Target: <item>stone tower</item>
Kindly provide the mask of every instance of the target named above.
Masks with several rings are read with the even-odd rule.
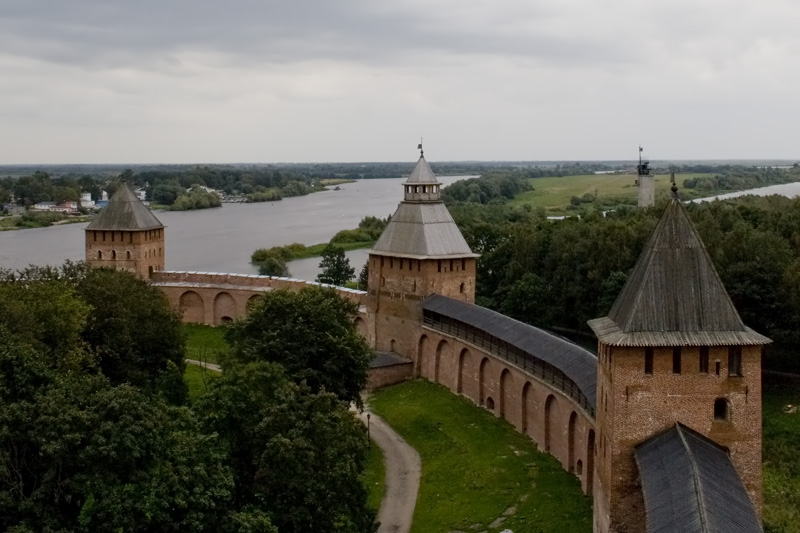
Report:
[[[412,326],[422,322],[421,300],[434,293],[474,303],[476,254],[471,251],[440,197],[441,186],[421,152],[419,159],[407,181],[403,184],[404,198],[369,255],[368,306],[374,321],[371,336],[378,350],[391,351],[410,356],[414,354],[417,342],[405,333],[413,330]]]
[[[642,155],[643,149],[640,145],[639,150],[639,163],[637,167],[638,206],[639,207],[649,207],[654,205],[655,191],[655,186],[654,177],[647,161],[642,161]]]
[[[165,265],[164,226],[136,196],[127,184],[123,181],[104,209],[90,222],[85,231],[86,261],[94,268],[105,267],[119,269],[131,272],[142,278],[149,278],[154,271],[163,270]]]
[[[683,497],[687,506],[669,514],[668,521],[689,515],[688,508],[697,509],[698,517],[704,512],[703,491],[710,488],[701,484],[699,472],[710,466],[702,461],[723,462],[716,470],[733,472],[733,479],[738,475],[743,511],[757,524],[762,502],[761,459],[761,386],[760,365],[762,346],[771,341],[745,326],[725,290],[705,248],[679,200],[671,200],[608,316],[588,322],[598,338],[596,484],[594,499],[595,531],[631,532],[645,531],[644,516],[650,525],[659,519],[650,502],[663,498],[669,500],[661,506],[680,508],[677,502]],[[677,466],[679,456],[685,456],[688,474],[680,478],[680,486],[671,485],[664,477]],[[653,485],[651,473],[644,471],[655,463],[665,468]],[[681,451],[671,455],[665,451],[671,446]],[[674,523],[663,531],[681,531]],[[728,483],[731,494],[736,493],[736,483]],[[647,491],[655,485],[657,496]],[[653,453],[652,446],[660,447],[660,452]],[[707,450],[720,449],[716,456]]]

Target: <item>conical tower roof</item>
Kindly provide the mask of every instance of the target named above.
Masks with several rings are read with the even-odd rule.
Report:
[[[699,236],[679,200],[673,199],[668,206],[638,260],[628,280],[607,317],[589,321],[589,325],[603,344],[622,346],[702,346],[725,345],[757,345],[772,342],[767,338],[745,326],[728,295]]]
[[[122,182],[104,209],[89,223],[86,230],[125,231],[136,231],[163,228],[164,226],[133,192],[126,182]]]
[[[437,184],[439,183],[435,175],[423,155],[421,154],[413,170],[406,183],[411,184]]]
[[[405,199],[401,203],[370,253],[380,255],[421,259],[449,259],[469,257],[478,257],[471,250],[439,195],[441,185],[422,154],[407,181],[403,185],[405,192]]]

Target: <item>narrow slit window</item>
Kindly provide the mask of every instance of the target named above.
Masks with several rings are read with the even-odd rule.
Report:
[[[675,374],[681,374],[681,347],[673,347],[673,365],[672,372]]]
[[[706,345],[702,347],[700,347],[699,368],[700,373],[708,373],[709,367],[709,349]]]
[[[730,376],[742,376],[741,360],[742,356],[741,351],[741,346],[729,346],[728,363],[728,372]]]
[[[653,347],[645,347],[645,355],[644,370],[645,374],[653,374]]]

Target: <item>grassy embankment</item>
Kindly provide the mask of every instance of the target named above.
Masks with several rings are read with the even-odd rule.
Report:
[[[324,179],[320,180],[319,184],[325,187],[341,185],[342,184],[353,183],[357,181],[353,179],[335,178],[331,178],[329,179]]]
[[[591,501],[581,492],[577,478],[566,472],[554,458],[538,451],[535,445],[506,422],[479,408],[466,399],[452,394],[445,388],[425,381],[414,380],[380,391],[367,400],[373,410],[381,416],[417,450],[422,460],[422,479],[411,532],[448,531],[500,531],[507,528],[516,531],[537,532],[566,531],[573,532],[592,531]]]
[[[763,400],[763,441],[762,450],[764,489],[764,520],[765,530],[769,533],[800,533],[800,455],[797,448],[800,443],[800,381],[790,381],[770,376],[764,379]]]
[[[27,213],[24,215],[19,215],[0,218],[0,231],[48,227],[55,225],[78,223],[90,221],[88,216],[70,216],[57,213]]]
[[[560,215],[574,213],[575,209],[569,205],[572,197],[583,198],[587,195],[595,197],[595,201],[583,204],[583,206],[591,205],[598,209],[612,209],[620,205],[636,205],[638,190],[635,184],[636,176],[625,173],[625,175],[581,175],[558,177],[536,178],[529,180],[534,190],[520,194],[512,201],[512,205],[529,205],[534,208],[543,207],[549,215]],[[708,176],[708,174],[686,173],[676,175],[676,180],[683,198],[691,198],[715,194],[706,192],[700,194],[693,190],[682,187],[684,181],[690,178]],[[670,175],[656,175],[655,180],[655,198],[668,195],[670,187]]]

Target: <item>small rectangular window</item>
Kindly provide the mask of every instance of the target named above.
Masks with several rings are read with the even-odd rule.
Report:
[[[442,270],[442,264],[441,260],[438,260],[438,272],[441,272]]]
[[[709,349],[706,345],[700,348],[699,369],[699,373],[708,373],[709,367]]]
[[[645,347],[645,357],[644,370],[645,374],[653,374],[653,347]]]
[[[673,367],[672,372],[675,374],[681,374],[681,347],[673,347]]]
[[[728,370],[729,376],[742,376],[741,361],[741,346],[729,346],[728,361]]]
[[[461,261],[461,267],[462,271],[466,270],[466,261],[467,260],[463,259]]]

